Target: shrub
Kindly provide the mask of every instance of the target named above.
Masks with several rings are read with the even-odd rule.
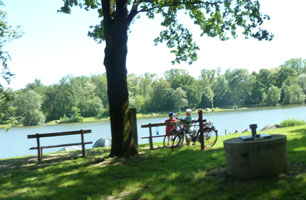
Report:
[[[237,110],[239,108],[238,105],[234,105],[233,104],[232,109]]]
[[[60,122],[58,123],[68,123],[77,122],[81,122],[83,121],[83,117],[79,116],[66,117],[66,115],[64,115],[64,116],[60,118]]]
[[[60,123],[68,123],[77,122],[81,122],[83,121],[83,117],[80,114],[80,109],[74,106],[72,107],[72,111],[73,115],[72,113],[71,117],[67,117],[64,113],[64,116],[60,118]]]
[[[306,122],[302,120],[290,119],[285,119],[287,120],[283,120],[280,124],[280,126],[285,127],[296,126],[305,125],[306,123]]]

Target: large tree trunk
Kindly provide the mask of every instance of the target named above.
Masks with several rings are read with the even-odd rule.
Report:
[[[105,27],[106,44],[104,64],[106,68],[107,77],[108,83],[108,93],[110,117],[112,138],[112,144],[110,156],[117,156],[119,157],[132,155],[137,154],[137,149],[133,143],[133,138],[131,132],[130,122],[129,115],[129,102],[127,82],[126,57],[127,55],[127,42],[128,38],[127,33],[128,27],[126,17],[123,12],[121,16],[116,16],[116,20],[108,21]]]

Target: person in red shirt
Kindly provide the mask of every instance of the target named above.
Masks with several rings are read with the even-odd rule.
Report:
[[[168,147],[169,145],[171,133],[171,130],[176,128],[176,127],[175,123],[174,125],[169,125],[167,126],[166,124],[166,134],[168,137]],[[165,120],[165,123],[177,122],[178,120],[174,118],[174,114],[173,112],[169,112],[169,119]]]

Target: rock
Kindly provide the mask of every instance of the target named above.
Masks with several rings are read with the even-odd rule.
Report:
[[[111,145],[111,139],[110,137],[105,139],[103,138],[101,138],[97,140],[93,146],[93,148],[100,147],[110,147]]]
[[[70,151],[81,150],[81,148],[77,146],[67,146],[69,147],[64,147],[58,150],[58,152],[65,151]]]
[[[248,132],[248,129],[246,129],[241,132],[243,133]]]
[[[261,131],[271,129],[280,128],[282,127],[278,124],[271,123],[273,124],[270,124],[261,129]]]

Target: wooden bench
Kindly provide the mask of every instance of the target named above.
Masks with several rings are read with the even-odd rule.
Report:
[[[84,130],[70,131],[64,132],[46,133],[38,133],[30,135],[27,136],[28,139],[36,139],[37,141],[37,147],[32,147],[28,150],[33,150],[37,149],[38,151],[38,160],[41,161],[42,159],[42,150],[48,148],[52,148],[69,146],[82,145],[82,154],[83,158],[85,155],[85,145],[88,144],[92,144],[92,142],[84,142],[84,134],[91,133],[91,132],[90,128],[89,130]],[[81,141],[80,143],[76,143],[62,144],[57,145],[41,146],[40,143],[40,138],[47,137],[62,136],[75,135],[76,135],[79,134],[81,135]]]

